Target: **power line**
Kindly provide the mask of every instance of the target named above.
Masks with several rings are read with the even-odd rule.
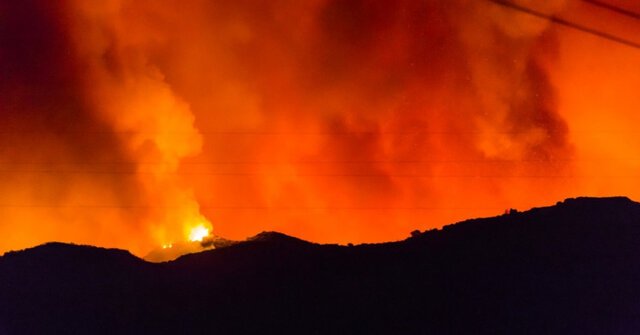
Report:
[[[177,163],[177,165],[184,166],[205,166],[228,165],[254,165],[258,166],[267,165],[319,165],[328,164],[343,165],[388,164],[425,164],[456,163],[491,164],[514,163],[530,163],[535,164],[539,163],[548,164],[558,163],[589,162],[599,163],[606,162],[619,161],[634,162],[640,161],[640,157],[627,157],[625,158],[586,158],[546,159],[422,159],[400,160],[356,160],[352,161],[338,160],[302,160],[280,161],[242,160],[235,161],[231,160],[225,161],[202,161],[190,162],[188,161]],[[148,166],[173,166],[175,163],[157,162],[113,161],[60,162],[50,161],[24,161],[20,162],[14,161],[0,161],[0,166],[36,166],[40,165],[53,166],[133,166],[141,167]],[[0,172],[18,172],[26,170],[12,170],[0,169]]]
[[[556,16],[543,13],[535,10],[531,8],[516,4],[512,2],[504,0],[487,0],[493,3],[500,5],[506,8],[522,12],[539,18],[548,20],[554,23],[586,33],[605,39],[637,49],[640,49],[640,43],[639,43],[626,39],[604,32],[566,20]]]
[[[602,1],[596,0],[582,0],[583,2],[609,10],[625,16],[631,17],[631,18],[640,20],[640,14],[621,7],[616,6]]]
[[[186,135],[193,134],[202,135],[247,136],[324,136],[351,135],[462,135],[466,134],[471,135],[519,135],[528,134],[534,131],[542,130],[545,133],[552,134],[577,133],[582,134],[586,133],[591,134],[639,134],[640,130],[623,130],[607,129],[599,130],[595,129],[589,130],[564,130],[542,129],[534,128],[529,130],[511,131],[458,130],[389,130],[337,131],[265,131],[246,130],[230,131],[196,130],[189,132],[157,131],[158,132],[139,131],[102,131],[80,130],[76,131],[70,130],[32,130],[26,129],[0,130],[0,135],[21,135],[28,134],[41,135],[45,134],[54,135]],[[501,0],[488,0],[497,3]]]
[[[490,175],[445,175],[417,174],[381,173],[377,174],[373,173],[326,173],[328,174],[316,173],[286,174],[270,173],[227,173],[205,172],[194,172],[192,173],[174,172],[172,173],[164,173],[164,175],[181,176],[200,176],[223,177],[268,177],[272,178],[277,177],[319,177],[340,178],[344,177],[363,178],[378,178],[382,177],[403,178],[430,179],[494,179],[498,178],[503,179],[574,179],[579,178],[602,179],[640,179],[640,175],[535,175],[504,175],[500,174]],[[152,172],[120,171],[43,171],[22,171],[13,173],[34,174],[69,175],[80,175],[84,174],[95,175],[156,175]]]
[[[305,206],[298,207],[294,206],[290,207],[249,206],[200,206],[199,210],[252,210],[275,211],[368,211],[410,210],[421,211],[437,211],[460,210],[501,210],[505,207],[419,207],[353,207],[349,206],[343,207],[319,207],[303,207]],[[56,205],[0,204],[0,208],[27,208],[32,209],[36,208],[49,209],[118,209],[170,209],[181,208],[177,206],[138,206],[116,205]]]
[[[123,132],[115,131],[104,132],[82,131],[51,131],[41,130],[37,131],[27,130],[0,130],[0,135],[23,135],[27,134],[40,135],[103,135],[107,136],[118,135],[204,135],[231,136],[327,136],[350,135],[459,135],[463,134],[476,135],[517,135],[528,134],[539,129],[531,129],[533,130],[515,131],[482,131],[478,130],[462,131],[427,131],[421,130],[409,131],[405,130],[397,131],[338,131],[316,132],[292,131],[253,131],[249,130],[241,131],[209,131],[205,130],[190,132],[156,132],[134,131]],[[561,131],[545,130],[546,134],[567,133],[561,129]],[[617,131],[602,131],[605,133],[621,133]],[[629,131],[632,133],[638,133],[639,131]]]
[[[21,162],[9,161],[0,162],[0,173],[27,173],[31,172],[38,173],[128,173],[157,173],[151,168],[159,168],[164,166],[173,167],[177,165],[181,167],[163,173],[169,174],[212,173],[223,173],[215,172],[214,168],[234,168],[238,166],[251,167],[275,166],[298,167],[313,165],[318,168],[330,168],[334,166],[363,166],[374,165],[381,168],[387,165],[396,165],[414,167],[426,165],[461,164],[488,166],[506,164],[531,165],[544,164],[549,165],[575,163],[594,163],[601,164],[609,162],[640,162],[640,157],[603,158],[592,158],[510,159],[411,159],[401,160],[385,159],[363,160],[286,160],[276,161],[242,160],[235,161],[231,160],[186,162],[174,163],[157,162],[113,161],[109,162],[101,161],[94,162],[88,161],[84,162],[26,161]]]

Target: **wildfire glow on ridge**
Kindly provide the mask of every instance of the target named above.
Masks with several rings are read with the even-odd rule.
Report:
[[[195,242],[196,241],[201,241],[206,237],[208,236],[210,232],[209,228],[205,227],[204,224],[199,224],[191,229],[189,235],[189,241]]]

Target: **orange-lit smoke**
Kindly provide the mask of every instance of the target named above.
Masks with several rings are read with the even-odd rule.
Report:
[[[482,0],[426,1],[313,0],[309,1],[100,1],[70,0],[54,4],[44,1],[0,2],[2,46],[0,58],[4,78],[0,84],[1,132],[0,234],[11,237],[0,242],[0,249],[18,248],[53,239],[122,247],[141,254],[156,246],[187,238],[184,232],[203,222],[213,221],[216,234],[237,239],[264,230],[276,230],[319,242],[362,242],[400,239],[414,229],[427,229],[468,217],[497,214],[508,207],[524,208],[552,203],[568,196],[622,194],[637,198],[640,143],[632,125],[638,123],[640,50],[567,28]],[[579,1],[522,1],[518,3],[615,34],[637,36],[640,25]]]

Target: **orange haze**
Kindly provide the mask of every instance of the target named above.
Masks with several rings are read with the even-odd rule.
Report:
[[[579,195],[625,195],[640,200],[640,93],[640,50],[522,13],[485,0],[395,1],[336,0],[216,1],[206,0],[0,1],[0,252],[54,240],[126,248],[141,256],[154,247],[187,238],[189,229],[202,224],[218,235],[237,240],[264,230],[275,230],[317,242],[370,242],[402,239],[413,229],[429,229],[465,218],[498,214],[510,207],[524,209]],[[640,21],[577,0],[517,1],[524,6],[640,43]],[[632,1],[606,1],[640,13]]]

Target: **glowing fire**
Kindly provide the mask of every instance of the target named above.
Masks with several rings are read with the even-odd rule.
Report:
[[[196,241],[201,241],[210,234],[210,232],[209,228],[205,227],[204,224],[199,224],[199,225],[192,228],[189,233],[189,241],[195,242]]]
[[[203,216],[199,214],[195,214],[195,216],[190,216],[185,225],[184,226],[184,232],[188,240],[192,242],[201,241],[206,237],[210,235],[212,228],[211,223]]]

